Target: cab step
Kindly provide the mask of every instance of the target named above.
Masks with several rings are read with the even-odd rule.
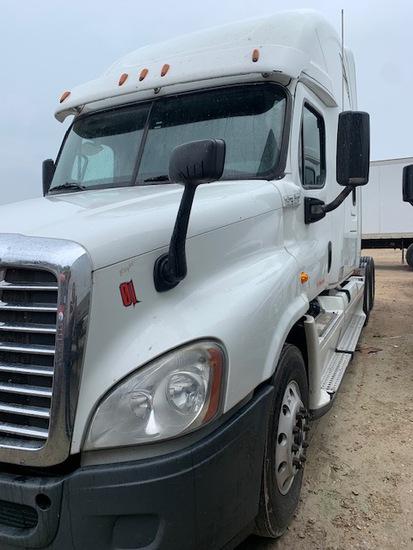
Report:
[[[365,322],[365,314],[361,312],[353,315],[344,333],[341,337],[337,345],[336,350],[329,361],[321,376],[321,388],[330,394],[336,393],[342,381],[344,374],[356,348],[359,338]]]
[[[350,353],[352,354],[355,350],[362,330],[365,323],[366,315],[362,312],[353,315],[344,333],[340,339],[336,350],[337,352],[346,353]]]
[[[321,389],[330,394],[336,393],[340,385],[347,367],[352,357],[352,353],[335,352],[323,372],[321,378]]]

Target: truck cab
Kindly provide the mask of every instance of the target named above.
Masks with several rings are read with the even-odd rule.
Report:
[[[357,110],[354,59],[328,23],[312,11],[297,11],[227,25],[139,49],[113,64],[101,77],[62,94],[55,113],[58,121],[73,117],[56,159],[43,163],[43,198],[0,207],[0,464],[0,548],[85,549],[215,549],[233,547],[251,531],[270,538],[284,533],[298,503],[311,421],[330,409],[374,301],[374,265],[370,258],[360,259],[361,222],[360,187],[368,182],[369,152],[369,116]]]

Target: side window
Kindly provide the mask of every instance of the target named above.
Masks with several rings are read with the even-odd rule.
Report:
[[[325,180],[326,165],[325,158],[325,129],[323,117],[308,105],[304,105],[300,135],[299,153],[300,171],[300,175],[303,187],[308,188],[320,188],[324,186]]]

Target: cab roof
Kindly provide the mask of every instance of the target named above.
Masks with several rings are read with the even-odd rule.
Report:
[[[65,94],[55,113],[56,118],[62,122],[67,115],[153,97],[156,93],[162,95],[185,89],[195,89],[238,82],[268,79],[287,83],[292,79],[303,78],[313,84],[328,105],[337,105],[341,90],[341,73],[342,69],[339,38],[335,30],[322,16],[311,10],[282,11],[270,16],[237,22],[196,32],[157,44],[145,46],[126,55],[111,65],[103,75],[80,86]],[[352,60],[349,56],[349,64],[352,69]]]

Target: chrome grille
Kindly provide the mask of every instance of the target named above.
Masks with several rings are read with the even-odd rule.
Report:
[[[45,270],[10,266],[0,270],[0,445],[38,449],[44,446],[49,434],[49,429],[54,369],[54,361],[56,342],[56,320],[58,304],[58,285],[55,273]]]

